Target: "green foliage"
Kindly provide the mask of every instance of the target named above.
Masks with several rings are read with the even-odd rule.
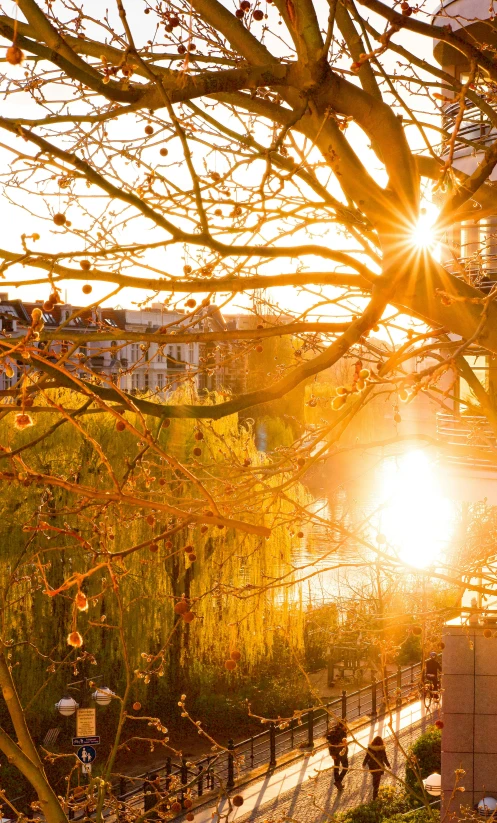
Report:
[[[306,616],[306,622],[304,639],[305,647],[305,663],[307,670],[313,672],[325,667],[327,663],[330,633],[337,627],[337,608],[335,604],[331,604],[318,608],[309,609]]]
[[[440,811],[433,809],[419,808],[417,801],[414,810],[412,801],[407,793],[391,786],[381,787],[377,799],[369,803],[363,804],[336,815],[336,823],[382,823],[388,821],[388,823],[440,823]]]
[[[416,759],[417,768],[422,780],[434,772],[440,773],[441,769],[441,740],[442,734],[440,730],[433,726],[421,735],[409,749],[409,757]],[[406,770],[405,778],[407,786],[414,791],[419,794],[420,790],[419,780],[417,775],[410,764],[406,763]]]
[[[116,432],[115,420],[110,414],[93,414],[79,419],[86,437],[67,422],[23,454],[27,467],[100,492],[113,486],[99,453],[104,451],[118,480],[130,472],[123,492],[158,502],[154,525],[147,522],[148,511],[124,502],[100,507],[62,488],[23,477],[24,484],[2,482],[0,501],[0,538],[3,549],[0,584],[4,598],[3,620],[13,645],[12,660],[14,677],[36,738],[41,741],[48,728],[66,722],[54,716],[54,703],[65,693],[67,683],[86,677],[99,676],[102,683],[122,695],[126,678],[123,649],[124,643],[134,684],[129,700],[141,702],[149,714],[159,716],[167,726],[178,715],[177,700],[182,691],[200,696],[206,680],[232,690],[234,702],[254,695],[242,689],[245,678],[267,671],[288,644],[298,653],[303,654],[305,616],[296,590],[289,586],[281,592],[266,583],[288,569],[294,548],[288,526],[307,499],[303,486],[281,499],[268,493],[273,479],[250,483],[251,506],[243,510],[243,519],[272,527],[269,540],[228,529],[187,527],[171,536],[172,547],[162,542],[154,555],[146,544],[157,534],[176,525],[176,520],[158,507],[164,501],[180,504],[199,495],[166,461],[149,452],[129,471],[141,450],[130,431]],[[239,475],[248,457],[251,465],[264,465],[269,458],[256,450],[252,426],[234,416],[203,425],[202,460],[209,463],[208,481],[214,494],[228,482],[224,476],[227,454]],[[191,461],[196,421],[178,419],[160,430],[157,421],[148,422],[164,453],[186,465]],[[85,578],[81,587],[89,599],[88,612],[74,612],[75,586],[57,596],[46,596],[74,574],[88,574],[97,559],[143,544],[143,548]],[[16,449],[48,430],[59,418],[49,412],[37,415],[34,429],[14,431],[10,414],[0,420],[1,440]],[[198,618],[189,626],[175,616],[172,605],[185,592]],[[99,714],[102,736],[113,739],[118,703]],[[86,659],[77,662],[78,653],[67,648],[66,638],[73,626],[83,635]],[[237,670],[228,674],[222,665],[236,647],[242,655]],[[198,561],[190,563],[182,547],[193,542]],[[51,391],[52,400],[71,405],[62,392]],[[140,430],[140,417],[127,412],[126,419]],[[158,655],[150,675],[148,655]],[[287,684],[281,687],[294,695],[299,689]],[[73,735],[64,728],[61,743]]]
[[[388,823],[439,823],[440,819],[440,810],[431,808],[429,811],[426,807],[422,807],[405,814],[397,814],[388,818]]]
[[[422,646],[420,637],[410,633],[400,647],[396,661],[399,665],[404,666],[414,663],[420,662],[422,655]]]
[[[411,806],[408,796],[402,791],[390,786],[381,787],[377,799],[368,803],[362,804],[336,815],[336,819],[337,823],[381,823],[381,821],[390,819],[397,815],[400,815],[410,810]]]

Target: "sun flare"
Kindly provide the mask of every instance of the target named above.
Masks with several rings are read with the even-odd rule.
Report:
[[[426,209],[422,209],[417,223],[414,227],[411,234],[413,243],[418,249],[432,249],[436,246],[437,242],[436,234],[434,228],[434,222],[433,217]]]
[[[445,497],[438,466],[424,451],[416,450],[384,462],[382,482],[382,497],[384,504],[381,515],[380,528],[390,546],[398,555],[401,560],[417,568],[426,568],[441,558],[453,534],[454,506],[449,499]]]

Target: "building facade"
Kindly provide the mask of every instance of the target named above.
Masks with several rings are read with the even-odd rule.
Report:
[[[24,335],[31,324],[31,314],[34,308],[41,309],[46,332],[54,332],[66,326],[71,331],[67,341],[61,340],[47,342],[41,341],[38,346],[47,350],[55,359],[63,352],[69,352],[68,366],[83,380],[99,374],[107,376],[124,392],[135,394],[140,393],[163,398],[182,386],[194,387],[199,393],[210,391],[224,391],[236,393],[243,387],[244,358],[235,344],[227,342],[207,342],[195,339],[198,332],[218,332],[237,329],[242,322],[241,316],[224,317],[216,305],[207,305],[194,314],[167,309],[161,302],[144,308],[101,308],[90,310],[65,303],[56,305],[50,313],[44,309],[42,301],[28,302],[9,298],[6,293],[0,293],[0,333],[16,338]],[[5,392],[13,388],[18,381],[23,364],[12,357],[0,375],[0,391]],[[152,340],[147,343],[147,336],[158,332],[172,336],[182,333],[182,340],[161,345]],[[109,331],[116,333],[116,339],[109,341],[98,341],[98,334]],[[135,342],[119,338],[119,331],[136,333],[139,338]],[[191,341],[184,341],[184,333],[191,335]],[[82,339],[81,346],[76,345],[79,333]]]

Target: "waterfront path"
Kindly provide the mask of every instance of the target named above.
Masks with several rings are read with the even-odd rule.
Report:
[[[419,700],[392,713],[392,725],[390,729],[388,716],[379,718],[376,722],[358,729],[353,735],[355,739],[349,746],[350,769],[343,790],[340,794],[333,785],[332,763],[327,747],[322,745],[300,758],[252,783],[233,790],[232,795],[241,794],[244,799],[243,806],[233,810],[229,820],[238,823],[253,821],[261,823],[278,823],[283,820],[293,819],[303,823],[322,823],[336,812],[368,801],[372,795],[371,779],[368,772],[362,770],[364,748],[374,736],[381,735],[386,741],[388,755],[394,775],[402,779],[404,775],[405,750],[437,718],[426,710]],[[195,823],[212,823],[217,805],[210,803],[195,810]],[[395,776],[385,774],[383,785],[395,783]],[[226,801],[221,801],[217,809],[222,814],[228,811]]]

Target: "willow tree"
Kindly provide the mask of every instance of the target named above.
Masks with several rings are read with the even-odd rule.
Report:
[[[272,529],[254,516],[253,488],[262,507],[266,496],[286,505],[289,486],[330,448],[323,438],[338,440],[348,424],[378,392],[398,392],[408,399],[422,389],[433,390],[444,372],[461,370],[493,427],[496,423],[493,402],[462,355],[468,351],[497,353],[497,312],[492,293],[485,295],[464,278],[450,275],[427,248],[421,251],[413,242],[424,188],[430,180],[445,195],[436,230],[477,215],[497,213],[497,200],[490,179],[497,155],[492,138],[469,140],[479,159],[470,177],[456,169],[454,146],[467,99],[495,126],[493,103],[497,70],[493,56],[493,26],[489,21],[472,38],[431,23],[423,9],[404,3],[394,9],[380,1],[244,0],[238,4],[207,0],[116,1],[105,13],[97,2],[17,0],[15,16],[0,16],[0,31],[6,44],[1,127],[4,196],[11,228],[1,251],[3,285],[42,290],[48,307],[59,303],[64,286],[84,281],[83,294],[100,289],[96,305],[130,288],[141,290],[144,305],[157,295],[171,307],[183,296],[193,324],[216,294],[225,302],[242,295],[264,318],[248,331],[201,331],[196,338],[207,345],[237,344],[237,354],[261,353],[266,338],[289,336],[294,342],[295,361],[277,365],[246,391],[218,402],[162,402],[158,398],[126,395],[105,375],[76,376],[77,348],[86,341],[106,347],[115,340],[164,345],[181,339],[166,328],[147,335],[99,328],[78,338],[66,319],[57,332],[47,332],[38,308],[21,336],[0,338],[0,352],[8,375],[13,358],[21,364],[19,384],[3,391],[6,421],[29,430],[31,439],[20,449],[5,435],[1,478],[6,482],[63,490],[75,511],[90,506],[104,519],[108,506],[120,506],[185,527],[230,528],[265,540]],[[314,433],[275,453],[268,464],[222,452],[230,482],[214,482],[199,466],[197,445],[185,459],[162,447],[158,432],[174,418],[194,418],[199,441],[212,422],[287,396],[291,390],[349,357],[357,361],[353,375],[333,401],[337,414]],[[140,454],[155,455],[190,490],[187,497],[165,486],[162,495],[150,496],[147,469],[134,485],[128,472],[118,476],[105,449],[86,422],[90,415],[112,416],[117,432],[136,440]],[[50,821],[65,820],[63,809],[46,780],[17,697],[4,644],[0,664],[0,680],[16,733],[0,732],[0,747],[33,783]],[[84,479],[36,458],[35,446],[50,435],[38,422],[49,405],[57,420],[51,428],[63,426],[84,436],[100,463],[98,472]],[[410,318],[424,323],[388,356],[375,342],[376,327],[406,326]],[[431,58],[432,38],[444,42],[468,68],[467,80],[443,71]],[[453,139],[442,129],[442,153],[439,149],[439,97],[460,103]],[[436,362],[412,378],[403,367],[409,358],[431,354]],[[108,544],[92,548],[86,573],[113,559]],[[77,598],[79,578],[66,578],[60,591]],[[373,546],[384,562],[399,562]],[[101,788],[98,812],[102,813],[105,792]],[[299,521],[313,517],[301,508]]]

